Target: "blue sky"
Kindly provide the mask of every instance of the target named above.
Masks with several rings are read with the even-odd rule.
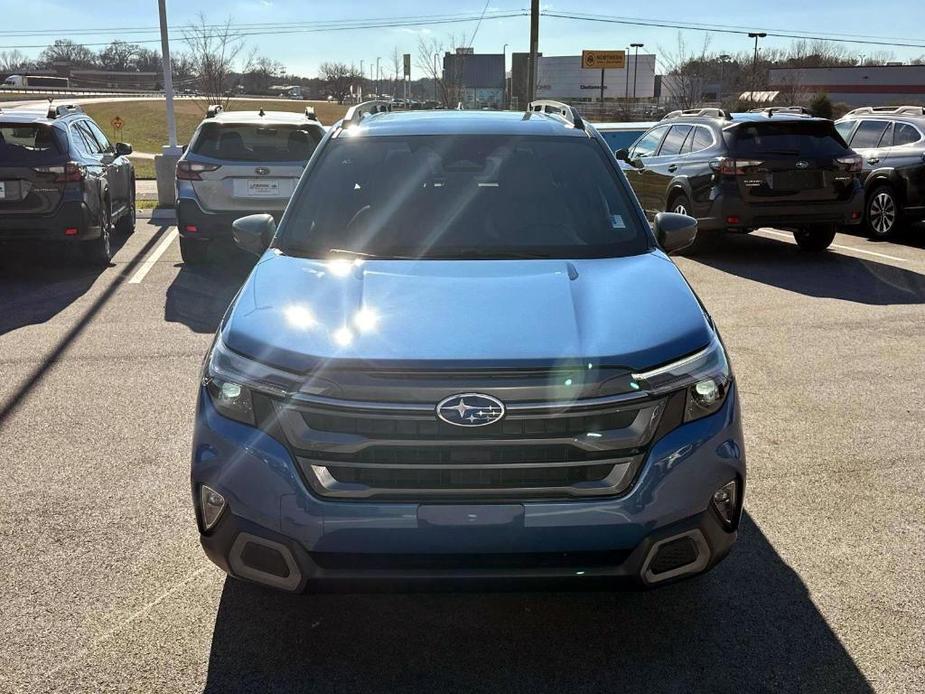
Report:
[[[908,0],[848,0],[812,2],[805,0],[777,0],[767,3],[745,3],[740,0],[709,0],[701,4],[685,0],[663,0],[657,3],[618,4],[610,0],[550,0],[542,6],[561,12],[576,12],[692,22],[747,26],[760,30],[780,29],[808,32],[831,32],[898,37],[923,36],[915,30],[925,25],[925,3]],[[314,21],[388,17],[421,14],[478,14],[484,6],[484,0],[432,0],[428,3],[391,0],[231,0],[221,3],[210,0],[167,0],[170,24],[193,22],[201,10],[210,22],[220,22],[230,15],[236,23]],[[330,60],[369,64],[381,55],[384,64],[395,48],[415,54],[419,34],[447,41],[450,34],[473,33],[475,21],[459,24],[409,28],[400,27],[251,37],[247,41],[261,53],[286,64],[292,73],[313,74],[321,61]],[[91,43],[121,38],[132,40],[140,36],[101,30],[116,27],[157,27],[157,0],[30,0],[23,2],[0,0],[0,32],[42,29],[62,29],[60,36]],[[621,48],[633,41],[643,42],[655,52],[676,50],[678,30],[582,22],[543,17],[540,30],[540,50],[548,55],[572,55],[584,48]],[[508,52],[528,49],[529,23],[527,16],[483,21],[474,42],[476,52],[500,52],[507,42]],[[751,49],[751,41],[745,36],[711,33],[711,50],[730,52]],[[858,55],[887,50],[901,60],[925,54],[925,48],[896,48],[856,45],[847,47]],[[16,45],[43,43],[51,37],[0,35],[0,51]],[[489,0],[491,10],[517,10],[529,6],[529,0]],[[685,41],[699,48],[705,34],[686,30]],[[761,45],[787,47],[792,40],[768,38]],[[185,48],[179,32],[175,32],[171,45],[175,51]],[[68,35],[69,29],[101,31],[93,36]],[[35,55],[39,49],[22,49],[26,54]],[[925,36],[912,42],[925,44]]]

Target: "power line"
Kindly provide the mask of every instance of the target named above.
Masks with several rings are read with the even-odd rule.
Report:
[[[749,30],[755,30],[741,27],[718,25],[707,25],[685,22],[674,22],[667,20],[651,20],[639,18],[629,18],[611,17],[600,15],[584,15],[546,10],[541,13],[548,17],[581,21],[660,28],[666,28],[713,33],[720,33],[740,35],[747,35]],[[925,43],[911,43],[909,39],[887,40],[873,40],[838,38],[833,36],[815,35],[804,33],[767,30],[768,37],[787,38],[801,40],[813,40],[837,43],[909,48],[925,48]]]

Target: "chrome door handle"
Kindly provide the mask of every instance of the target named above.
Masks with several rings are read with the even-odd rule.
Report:
[[[879,163],[881,158],[877,157],[871,157],[867,159],[868,163],[873,164]]]
[[[678,165],[676,164],[672,164],[667,167],[668,172],[674,172],[678,169]]]

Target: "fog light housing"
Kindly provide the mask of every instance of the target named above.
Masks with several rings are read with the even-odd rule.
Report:
[[[203,527],[204,531],[211,530],[216,524],[220,518],[225,508],[226,504],[224,497],[218,492],[206,485],[201,485],[200,492],[200,505]]]
[[[712,497],[712,504],[715,509],[726,526],[730,528],[734,525],[738,506],[738,480],[732,480],[715,491]]]

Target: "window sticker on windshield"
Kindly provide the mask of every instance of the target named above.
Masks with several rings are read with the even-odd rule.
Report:
[[[621,215],[611,215],[611,224],[612,228],[617,229],[622,229],[626,228]]]

